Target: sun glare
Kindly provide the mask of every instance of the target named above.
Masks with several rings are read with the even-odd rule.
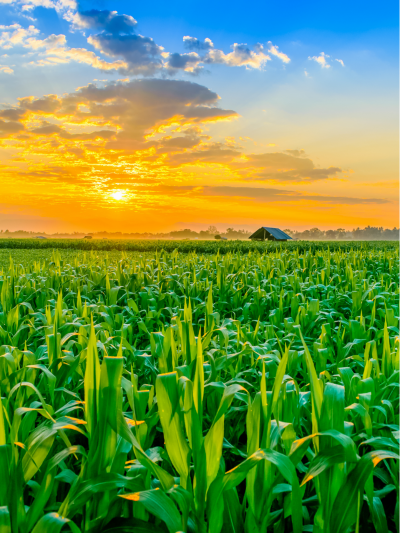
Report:
[[[119,201],[124,199],[125,197],[125,192],[120,190],[116,191],[111,194],[111,197],[115,200]]]

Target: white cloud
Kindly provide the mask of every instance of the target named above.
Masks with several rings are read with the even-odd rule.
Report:
[[[308,58],[309,60],[313,60],[320,64],[321,68],[330,68],[330,66],[327,62],[326,59],[331,57],[323,52],[320,52],[322,53],[318,56],[313,56]]]
[[[30,17],[23,14],[33,11],[37,7],[42,7],[48,9],[54,9],[60,16],[69,21],[78,8],[76,0],[0,0],[0,4],[13,4],[13,7],[17,7],[20,9],[21,15],[31,20],[35,20]]]
[[[104,71],[108,71],[128,68],[126,61],[118,60],[110,63],[98,57],[95,53],[84,48],[70,48],[66,47],[66,38],[64,34],[57,35],[53,34],[43,39],[37,39],[35,36],[41,32],[31,24],[27,29],[18,24],[14,24],[8,26],[0,25],[0,46],[4,49],[9,49],[15,46],[24,46],[47,57],[32,61],[28,64],[36,66],[47,66],[74,61],[86,64]],[[3,66],[0,71],[5,73],[12,74],[13,70],[9,67]]]
[[[0,65],[0,73],[11,74],[15,73],[14,72],[13,69],[8,66],[4,66]]]
[[[78,13],[76,0],[15,0],[14,4],[20,8],[20,14],[31,13],[33,9],[40,6],[49,9],[54,9],[71,24],[71,32],[75,29],[90,30],[86,41],[98,51],[93,52],[84,48],[67,48],[66,36],[53,34],[41,39],[37,38],[40,31],[32,25],[25,29],[19,24],[0,26],[0,48],[7,49],[19,45],[38,53],[39,57],[31,58],[30,65],[41,66],[73,61],[87,64],[104,71],[116,70],[123,74],[143,75],[148,76],[160,73],[166,73],[173,75],[181,71],[194,75],[199,74],[207,64],[221,64],[232,67],[245,67],[249,69],[262,69],[273,55],[285,63],[290,62],[290,58],[275,45],[268,43],[269,50],[260,44],[250,47],[246,44],[234,43],[228,53],[216,48],[209,37],[201,41],[195,37],[183,36],[184,46],[191,51],[187,53],[172,53],[165,51],[163,47],[156,44],[153,39],[136,33],[135,28],[137,21],[129,15],[120,15],[115,11],[93,9],[86,12]],[[112,62],[103,61],[102,56],[112,57]],[[0,0],[0,3],[8,3],[8,0]]]
[[[62,46],[51,48],[45,50],[46,58],[30,62],[31,65],[36,66],[47,66],[56,65],[62,63],[67,63],[74,61],[88,65],[103,71],[109,71],[123,69],[127,69],[128,67],[127,63],[121,60],[110,62],[105,61],[97,56],[95,53],[84,48],[69,48]]]
[[[22,0],[18,0],[14,3],[20,4],[22,10],[30,10],[36,7],[43,7],[49,9],[54,9],[58,12],[77,9],[77,2],[74,0]]]
[[[270,48],[268,49],[268,53],[277,57],[283,61],[284,63],[288,63],[290,62],[290,58],[284,53],[278,50],[278,46],[274,45],[273,46],[271,42],[269,42]]]
[[[335,59],[335,61],[339,62],[342,66],[343,68],[345,66],[343,60],[339,59]]]
[[[33,48],[31,49],[36,50],[43,48],[47,50],[52,50],[55,48],[66,45],[66,36],[61,34],[57,35],[53,34],[48,37],[42,40],[34,38],[28,38],[23,47],[29,48]]]
[[[230,66],[244,66],[247,68],[261,69],[265,65],[267,61],[271,59],[270,56],[264,53],[262,45],[257,45],[257,51],[253,51],[245,44],[234,43],[231,47],[232,48],[232,52],[225,54],[222,50],[214,49],[209,50],[202,60],[206,64],[224,64]]]
[[[184,35],[183,40],[185,47],[190,49],[191,50],[208,50],[214,48],[214,45],[210,38],[205,38],[204,42],[203,42],[198,39],[194,37],[189,36],[185,36]]]
[[[27,28],[23,28],[20,24],[14,24],[9,26],[0,25],[0,30],[2,30],[0,34],[0,46],[4,49],[9,49],[17,45],[22,45],[30,37],[39,33],[38,29],[31,25]]]

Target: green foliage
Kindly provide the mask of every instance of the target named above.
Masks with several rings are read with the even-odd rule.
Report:
[[[13,250],[17,249],[50,250],[56,249],[63,250],[83,250],[104,251],[119,250],[117,251],[148,252],[163,251],[170,253],[176,250],[182,253],[189,253],[193,252],[211,254],[219,252],[220,254],[257,252],[261,253],[281,251],[291,251],[303,253],[310,250],[314,253],[319,250],[340,250],[345,251],[352,250],[370,250],[376,248],[390,250],[396,250],[399,246],[398,241],[343,241],[339,242],[315,241],[293,241],[283,242],[239,240],[224,240],[218,235],[215,240],[158,240],[154,239],[144,240],[124,240],[96,239],[92,240],[74,239],[0,239],[0,249],[6,249]]]
[[[0,530],[9,533],[72,532],[246,533],[395,531],[398,527],[399,399],[399,322],[398,245],[354,243],[338,246],[303,243],[244,243],[254,248],[245,253],[234,247],[242,244],[206,242],[208,254],[190,251],[190,246],[206,244],[187,242],[178,250],[151,253],[59,250],[10,250],[0,276]]]

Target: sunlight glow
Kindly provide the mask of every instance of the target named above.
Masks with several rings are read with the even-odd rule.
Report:
[[[126,194],[124,191],[120,190],[113,192],[110,196],[115,200],[119,201],[124,199]]]

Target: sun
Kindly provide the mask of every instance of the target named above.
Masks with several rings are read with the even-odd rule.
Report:
[[[110,196],[115,200],[119,201],[124,199],[125,195],[125,192],[121,190],[120,190],[113,192]]]

